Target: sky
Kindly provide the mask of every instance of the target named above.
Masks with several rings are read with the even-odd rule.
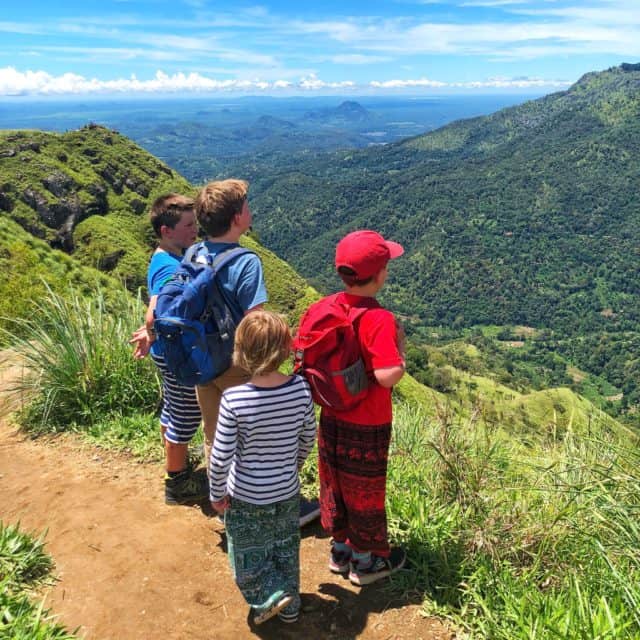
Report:
[[[259,3],[240,0],[2,0],[0,15],[0,97],[99,95],[218,95],[418,94],[476,92],[534,91],[539,94],[566,88],[587,72],[640,61],[640,0],[278,0]]]

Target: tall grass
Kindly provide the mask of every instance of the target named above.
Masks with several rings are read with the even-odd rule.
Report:
[[[35,539],[21,531],[17,525],[7,526],[0,521],[0,638],[10,640],[73,640],[74,636],[70,634],[52,618],[42,603],[35,604],[29,596],[35,587],[44,583],[53,567],[53,563],[44,551],[43,537]]]
[[[425,593],[425,611],[445,615],[472,637],[515,639],[577,638],[586,639],[640,638],[640,458],[633,437],[594,426],[591,437],[579,436],[570,430],[554,443],[543,437],[535,445],[523,446],[516,436],[482,422],[479,411],[463,424],[444,411],[434,421],[413,408],[401,407],[396,413],[394,447],[390,463],[389,495],[390,525],[393,537],[407,546],[413,569],[394,580],[398,588]]]
[[[159,385],[153,365],[146,360],[140,361],[133,360],[128,342],[132,330],[144,315],[141,301],[122,296],[120,301],[107,303],[101,291],[97,290],[91,298],[86,298],[72,290],[63,296],[47,288],[46,294],[37,305],[32,318],[13,320],[12,329],[4,330],[13,349],[19,355],[26,373],[13,388],[29,399],[22,422],[37,431],[65,430],[70,427],[92,425],[110,416],[129,416],[155,411],[159,396]]]

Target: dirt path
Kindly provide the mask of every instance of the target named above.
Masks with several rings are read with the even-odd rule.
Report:
[[[382,582],[359,589],[340,576],[333,576],[326,568],[328,541],[317,523],[304,528],[301,552],[303,615],[297,625],[285,626],[275,619],[252,631],[247,622],[247,607],[234,584],[224,550],[224,528],[216,520],[206,517],[198,507],[167,507],[163,501],[162,471],[159,464],[141,464],[124,455],[115,455],[85,444],[72,435],[32,440],[4,422],[0,424],[0,518],[7,524],[20,522],[22,529],[38,533],[47,529],[47,550],[55,560],[58,582],[47,591],[47,604],[69,629],[79,628],[79,636],[94,640],[193,640],[240,640],[245,638],[290,639],[444,640],[452,637],[438,620],[421,617],[420,602],[394,598]]]

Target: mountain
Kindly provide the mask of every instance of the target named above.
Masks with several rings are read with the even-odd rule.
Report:
[[[407,255],[393,264],[384,299],[405,315],[416,334],[430,326],[444,325],[459,329],[480,325],[522,325],[553,330],[556,347],[588,371],[606,375],[634,404],[640,401],[636,382],[628,383],[629,376],[640,381],[640,73],[637,65],[625,65],[602,72],[587,74],[567,90],[486,116],[455,122],[434,132],[381,148],[334,153],[311,161],[299,156],[278,167],[262,165],[249,167],[257,229],[264,241],[323,291],[338,286],[332,270],[333,249],[340,236],[355,228],[373,228],[404,244]]]
[[[372,114],[358,102],[354,101],[344,101],[336,107],[326,107],[319,109],[309,111],[304,115],[304,119],[316,123],[336,124],[340,122],[363,123],[367,122],[373,118]]]
[[[0,269],[11,276],[0,281],[0,328],[11,324],[11,318],[31,317],[34,305],[46,292],[46,286],[63,295],[70,285],[91,297],[99,287],[107,299],[118,300],[132,292],[143,286],[147,262],[154,243],[146,215],[152,199],[162,192],[173,190],[192,193],[193,187],[161,162],[115,131],[93,125],[63,134],[50,134],[34,131],[6,131],[0,133],[0,158],[3,180],[0,186],[0,217],[3,221],[0,237]],[[430,368],[421,376],[434,387],[430,390],[410,376],[406,376],[396,390],[396,394],[421,406],[432,416],[436,416],[441,405],[452,403],[459,417],[471,416],[481,402],[487,415],[500,415],[512,431],[527,432],[537,423],[564,424],[555,415],[570,416],[573,425],[585,424],[594,416],[608,428],[617,429],[615,421],[606,421],[592,404],[569,392],[548,390],[532,396],[493,382],[482,375],[472,374],[468,361],[457,356],[449,346],[429,353]],[[285,314],[294,325],[302,312],[319,294],[286,263],[252,237],[246,237],[242,243],[258,253],[263,263],[270,296],[270,306]]]

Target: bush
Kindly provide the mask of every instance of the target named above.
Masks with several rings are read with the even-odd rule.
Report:
[[[142,301],[123,296],[108,304],[100,289],[88,300],[72,289],[64,296],[47,288],[44,297],[36,304],[32,319],[15,319],[13,328],[5,331],[9,341],[24,363],[25,374],[14,388],[26,395],[29,401],[20,420],[26,427],[38,431],[60,431],[75,426],[91,425],[113,414],[130,415],[153,411],[158,404],[159,384],[155,369],[148,359],[134,361],[128,339],[143,316]]]

